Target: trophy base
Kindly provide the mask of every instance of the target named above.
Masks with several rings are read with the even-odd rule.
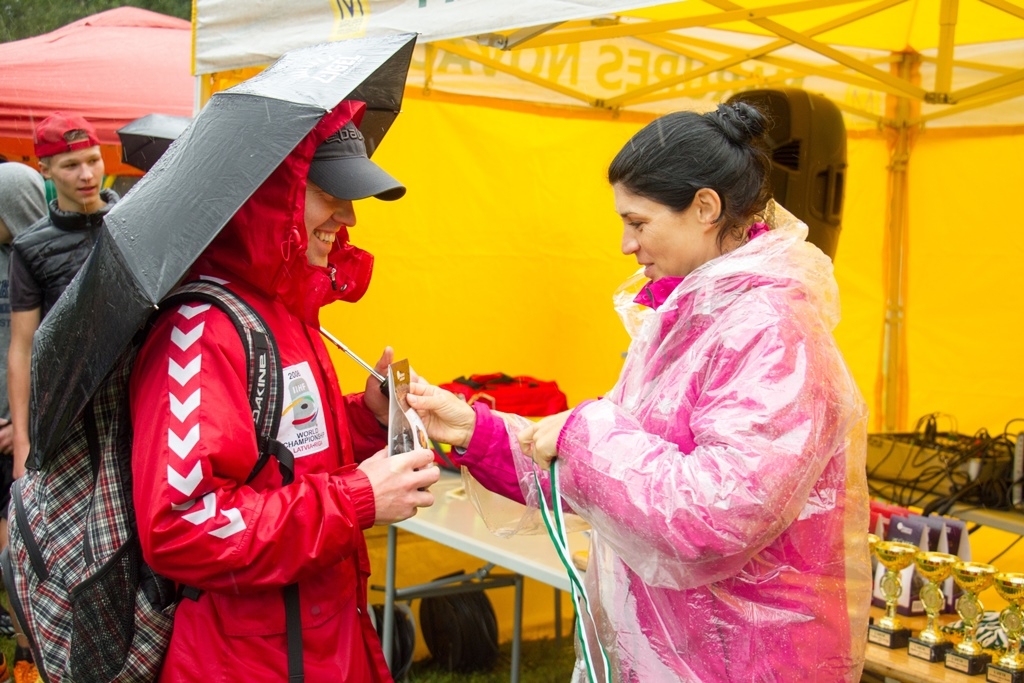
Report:
[[[902,629],[895,631],[886,630],[871,624],[868,631],[868,641],[889,649],[900,649],[907,648],[911,633],[909,629]]]
[[[933,663],[942,662],[945,660],[945,656],[948,650],[953,647],[953,643],[947,642],[936,644],[929,643],[915,638],[910,638],[908,649],[908,654],[913,657]]]
[[[976,655],[966,655],[960,654],[954,651],[948,651],[945,657],[945,666],[968,675],[977,675],[985,672],[986,667],[991,661],[991,655],[986,654]]]
[[[990,683],[1024,683],[1024,670],[1014,670],[1008,669],[997,664],[989,664],[987,670],[986,681]]]

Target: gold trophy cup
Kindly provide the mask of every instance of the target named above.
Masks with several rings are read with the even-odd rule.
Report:
[[[954,564],[951,571],[955,582],[964,591],[956,604],[957,611],[962,621],[964,629],[963,640],[946,653],[945,666],[969,675],[976,675],[985,671],[986,666],[991,660],[991,655],[984,653],[982,646],[974,639],[978,623],[984,614],[984,607],[977,596],[992,585],[997,570],[992,565],[975,562],[959,562]]]
[[[988,665],[986,680],[995,683],[1024,683],[1024,656],[1021,652],[1021,638],[1024,633],[1024,612],[1021,607],[1024,602],[1024,573],[1012,573],[1000,572],[995,575],[994,584],[997,592],[1009,605],[1001,612],[999,622],[1007,637],[1006,653],[996,662]]]
[[[900,572],[912,564],[919,549],[914,545],[898,541],[879,541],[873,544],[872,549],[875,555],[886,570],[881,582],[881,589],[886,602],[886,614],[874,624],[869,625],[868,641],[893,650],[908,646],[910,632],[896,614],[896,605],[902,591]]]
[[[946,603],[940,584],[950,576],[952,566],[960,561],[958,557],[946,553],[921,551],[914,558],[918,573],[928,582],[922,589],[920,595],[928,618],[926,628],[909,640],[908,655],[931,662],[944,661],[946,651],[952,646],[952,642],[937,628],[936,617]]]

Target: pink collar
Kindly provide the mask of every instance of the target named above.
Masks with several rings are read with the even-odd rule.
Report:
[[[683,277],[665,277],[655,281],[651,281],[646,284],[634,299],[634,303],[640,304],[657,310],[665,301],[683,279]],[[767,233],[770,229],[766,223],[758,222],[751,225],[748,231],[748,241]]]
[[[659,308],[666,300],[679,283],[685,278],[682,277],[664,277],[654,281],[650,281],[645,285],[634,299],[634,303],[636,303],[655,309]]]

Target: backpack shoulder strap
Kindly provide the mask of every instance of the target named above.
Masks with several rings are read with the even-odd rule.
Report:
[[[160,303],[162,309],[197,301],[215,305],[229,317],[237,331],[247,354],[247,380],[248,394],[260,455],[245,483],[251,482],[266,464],[270,456],[274,456],[278,461],[284,484],[294,481],[294,457],[290,450],[277,439],[280,424],[283,377],[279,352],[273,334],[263,319],[248,303],[225,287],[211,281],[201,280],[185,284],[177,288]]]
[[[279,352],[273,334],[262,318],[248,303],[225,287],[210,281],[200,280],[181,285],[163,301],[161,308],[192,301],[201,301],[215,305],[226,313],[234,325],[247,352],[247,383],[250,405],[260,453],[256,463],[245,483],[251,482],[263,468],[272,454],[277,459],[284,484],[290,484],[294,479],[294,457],[290,450],[277,439],[280,424],[283,376]],[[283,589],[286,612],[286,625],[289,681],[295,683],[304,682],[301,616],[297,584],[290,584]],[[197,596],[198,592],[188,587],[183,587],[185,597]]]

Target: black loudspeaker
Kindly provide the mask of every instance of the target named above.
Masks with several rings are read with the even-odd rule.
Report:
[[[772,162],[771,180],[775,200],[809,226],[808,240],[834,260],[840,231],[846,168],[846,132],[841,112],[835,104],[823,96],[793,88],[780,88],[748,91],[734,95],[727,102],[743,101],[756,107],[766,114],[768,121],[766,136]]]

